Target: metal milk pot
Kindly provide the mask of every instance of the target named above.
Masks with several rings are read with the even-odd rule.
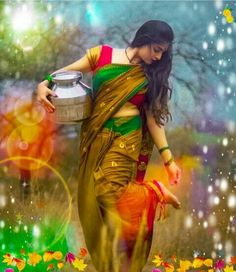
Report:
[[[65,71],[59,72],[52,75],[52,79],[53,85],[52,90],[58,95],[56,97],[51,96],[50,99],[55,107],[55,112],[54,110],[55,117],[55,121],[59,123],[76,123],[85,119],[89,117],[91,112],[92,106],[92,89],[81,81],[82,77],[82,73],[77,71]]]

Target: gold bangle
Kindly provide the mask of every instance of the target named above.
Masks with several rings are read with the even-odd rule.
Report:
[[[172,156],[168,161],[163,164],[166,166],[167,166],[171,164],[174,160],[174,158]]]

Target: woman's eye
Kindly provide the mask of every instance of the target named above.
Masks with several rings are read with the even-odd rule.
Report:
[[[155,54],[156,53],[160,52],[160,50],[155,48],[154,49]]]

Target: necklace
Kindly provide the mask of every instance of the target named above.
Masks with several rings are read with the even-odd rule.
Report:
[[[128,58],[127,49],[126,47],[125,52],[126,56],[129,61],[130,64],[131,62],[131,61],[129,57]]]

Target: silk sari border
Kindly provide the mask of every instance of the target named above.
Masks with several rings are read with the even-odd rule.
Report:
[[[106,64],[108,65],[104,65],[102,68],[98,69],[96,73],[94,74],[93,78],[92,82],[93,81],[94,90],[97,94],[99,92],[99,88],[100,90],[103,86],[103,85],[107,84],[112,80],[115,78],[119,78],[121,76],[125,73],[132,69],[132,67],[122,66],[124,65],[120,66],[118,65],[117,67],[121,68],[119,69],[113,69],[112,68],[113,64]],[[103,83],[99,85],[97,85],[96,81],[96,77],[100,75],[101,74],[104,78],[105,76],[105,81],[101,82]],[[108,73],[104,73],[108,68],[112,69],[112,71],[111,70],[109,74]],[[110,73],[112,73],[112,77],[111,78],[111,74]],[[124,68],[126,69],[123,69]]]

